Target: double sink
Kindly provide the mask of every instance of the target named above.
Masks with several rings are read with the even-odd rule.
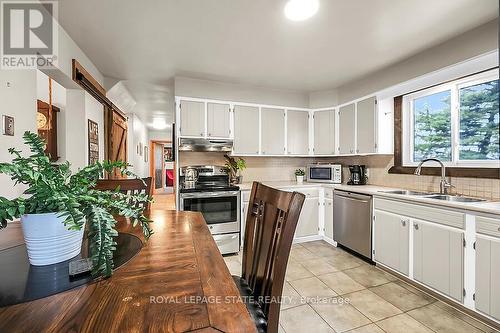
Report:
[[[445,201],[458,202],[467,203],[482,202],[487,201],[483,199],[466,197],[461,196],[444,194],[423,192],[408,190],[392,190],[388,191],[379,191],[384,193],[404,195],[413,196],[418,196],[426,198]]]

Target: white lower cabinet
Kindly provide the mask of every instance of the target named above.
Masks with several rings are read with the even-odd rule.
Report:
[[[464,238],[464,234],[462,230],[452,228],[420,220],[412,219],[413,235],[413,275],[414,279],[441,292],[442,293],[451,297],[460,302],[463,300],[463,282]]]
[[[324,210],[324,228],[325,236],[330,239],[333,240],[333,200],[331,199],[325,199]]]
[[[319,204],[319,200],[318,196],[313,198],[306,198],[303,205],[302,210],[300,214],[295,234],[295,238],[299,237],[314,236],[318,235],[319,219],[319,210],[318,206]]]
[[[382,211],[376,210],[374,213],[375,217],[373,229],[374,237],[374,260],[395,270],[407,276],[409,273],[409,232],[410,218]]]

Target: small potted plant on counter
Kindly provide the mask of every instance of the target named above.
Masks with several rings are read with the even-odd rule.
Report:
[[[297,183],[302,184],[304,180],[305,172],[303,169],[297,169],[296,171],[295,169],[295,174]]]
[[[12,163],[0,163],[0,174],[6,174],[17,184],[23,184],[26,188],[22,196],[14,199],[0,198],[0,229],[8,226],[7,220],[20,219],[29,259],[31,265],[47,265],[65,261],[80,254],[85,226],[87,224],[89,243],[89,255],[92,261],[92,272],[94,276],[111,276],[113,267],[113,254],[116,244],[113,238],[117,236],[115,215],[127,217],[134,221],[134,225],[140,225],[147,240],[152,233],[148,220],[143,214],[143,207],[152,199],[146,194],[128,195],[115,191],[99,191],[95,189],[96,181],[106,173],[119,169],[123,175],[133,175],[127,171],[127,164],[123,162],[99,162],[81,169],[73,175],[69,162],[58,165],[51,164],[44,152],[45,142],[35,133],[25,132],[23,138],[31,153],[27,156],[21,155],[21,151],[10,147],[9,152],[13,157]]]
[[[242,177],[241,173],[246,167],[246,161],[242,158],[237,158],[237,159],[226,154],[224,156],[226,160],[225,166],[229,173],[230,180],[232,184],[241,184],[242,182]]]

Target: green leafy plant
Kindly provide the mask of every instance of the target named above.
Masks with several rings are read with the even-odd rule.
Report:
[[[93,276],[111,276],[113,267],[113,252],[117,246],[114,240],[118,233],[115,228],[116,221],[114,215],[124,216],[132,220],[134,226],[141,225],[145,239],[149,239],[153,232],[149,226],[150,220],[143,215],[143,207],[152,200],[147,194],[129,195],[120,193],[118,188],[114,191],[99,191],[94,189],[98,179],[102,178],[105,173],[120,170],[122,175],[135,176],[127,170],[128,164],[120,161],[114,162],[107,161],[99,162],[81,169],[73,174],[70,169],[70,162],[57,165],[51,164],[48,157],[44,153],[44,140],[34,133],[25,132],[23,138],[31,153],[28,157],[21,156],[21,151],[11,148],[7,151],[13,156],[12,163],[0,163],[0,174],[7,174],[17,184],[23,184],[27,187],[22,196],[11,200],[0,196],[0,228],[5,228],[8,220],[18,219],[25,214],[57,213],[65,219],[64,224],[70,230],[80,230],[86,221],[88,226],[89,250],[93,265]]]
[[[295,176],[305,176],[305,171],[302,169],[296,169],[295,172]]]
[[[242,158],[235,158],[225,154],[224,156],[226,160],[225,166],[228,171],[229,171],[229,175],[232,180],[236,179],[239,173],[245,169],[246,169],[246,161]]]

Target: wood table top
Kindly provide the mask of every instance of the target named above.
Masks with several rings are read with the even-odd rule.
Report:
[[[30,302],[0,308],[0,332],[190,332],[256,332],[255,326],[245,306],[238,298],[239,292],[204,220],[201,213],[154,210],[150,213],[154,234],[139,253],[129,262],[117,269],[111,277],[58,294]],[[0,231],[0,249],[19,244],[21,229],[17,223],[8,226],[6,230]],[[141,228],[132,228],[130,222],[119,218],[118,231],[140,236]]]

